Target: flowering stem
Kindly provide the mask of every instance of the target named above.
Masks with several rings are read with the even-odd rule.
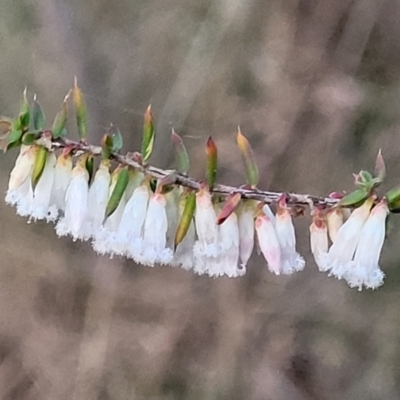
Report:
[[[140,171],[157,179],[161,179],[174,173],[176,184],[198,191],[202,186],[200,181],[172,170],[167,170],[148,165],[141,165],[130,157],[116,153],[112,153],[110,158],[122,164],[130,166]],[[243,199],[251,199],[265,202],[269,204],[277,202],[282,195],[282,192],[266,191],[255,188],[237,187],[229,186],[221,184],[215,184],[210,191],[220,195],[227,196],[234,192],[239,193]],[[286,193],[287,197],[287,203],[291,205],[306,206],[319,206],[324,208],[328,208],[332,207],[338,203],[338,199],[315,196],[308,194]],[[87,143],[74,141],[64,138],[59,138],[52,141],[53,147],[60,148],[71,147],[75,153],[80,152],[88,152],[96,156],[101,156],[102,150],[100,146],[92,145]]]

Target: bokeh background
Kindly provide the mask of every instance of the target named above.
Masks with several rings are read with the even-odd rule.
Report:
[[[325,195],[334,190],[350,190],[353,172],[372,167],[377,150],[381,147],[389,170],[387,188],[399,183],[400,127],[400,2],[393,0],[128,0],[113,1],[0,0],[0,114],[14,116],[18,112],[22,91],[27,86],[31,97],[36,92],[51,121],[77,74],[90,111],[90,141],[97,142],[110,122],[118,126],[125,136],[125,150],[139,149],[143,112],[150,102],[157,122],[157,137],[152,162],[160,167],[173,167],[169,139],[172,126],[183,136],[191,156],[193,176],[203,177],[205,140],[211,133],[218,144],[220,156],[219,182],[240,185],[245,179],[234,140],[238,123],[253,145],[261,172],[261,188]],[[387,275],[385,285],[376,292],[351,290],[345,283],[318,272],[309,252],[308,216],[296,220],[299,250],[307,260],[305,272],[279,278],[269,273],[262,258],[254,256],[245,276],[237,279],[212,279],[169,267],[147,268],[126,260],[96,257],[88,244],[57,238],[52,226],[42,223],[28,224],[1,201],[0,206],[0,398],[6,400],[93,400],[227,399],[232,400],[398,400],[400,396],[400,325],[399,218],[393,217],[394,228],[383,249],[382,266]],[[17,155],[14,151],[0,157],[0,186],[5,193],[9,172]]]

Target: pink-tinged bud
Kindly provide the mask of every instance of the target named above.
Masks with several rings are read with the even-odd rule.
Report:
[[[327,220],[329,236],[333,244],[335,242],[337,235],[338,232],[344,221],[342,210],[337,208],[334,208],[329,211],[327,216]]]
[[[79,162],[73,169],[71,181],[66,194],[66,204],[64,217],[60,219],[56,227],[56,231],[59,236],[71,235],[75,240],[84,238],[83,224],[84,224],[86,218],[88,206],[88,185],[89,175],[85,167],[81,164],[84,164]]]
[[[33,220],[40,220],[45,219],[48,221],[55,221],[58,215],[58,211],[55,205],[51,205],[51,197],[55,174],[56,157],[53,152],[48,152],[43,172],[34,190],[30,215]]]
[[[280,275],[282,271],[281,260],[281,251],[278,239],[275,228],[273,222],[266,214],[256,217],[255,226],[258,238],[259,245],[262,252],[268,264],[269,270],[277,275]]]
[[[195,255],[198,254],[199,256],[203,255],[207,257],[215,257],[219,254],[218,243],[218,227],[216,223],[216,214],[211,199],[211,195],[207,189],[204,189],[199,191],[196,196],[195,225],[198,239],[195,245]]]
[[[247,263],[251,256],[254,246],[254,233],[255,229],[254,225],[255,213],[255,203],[251,201],[245,201],[239,209],[238,212],[239,239],[239,244],[241,265],[244,270],[246,269]]]
[[[144,264],[150,266],[154,266],[155,263],[168,264],[172,261],[173,253],[171,249],[167,248],[166,243],[166,237],[168,226],[166,211],[166,202],[165,195],[157,193],[151,195],[149,202],[144,226],[143,245],[143,250],[140,261]]]
[[[72,156],[69,154],[63,154],[58,157],[55,168],[55,173],[54,180],[51,197],[51,204],[55,206],[58,211],[63,213],[65,210],[65,199],[67,190],[71,180],[72,174]]]
[[[331,270],[331,274],[340,279],[344,276],[347,270],[349,261],[352,261],[360,236],[361,230],[369,215],[371,207],[373,203],[373,199],[369,197],[362,206],[354,210],[349,218],[337,232],[336,239],[329,251],[326,261],[325,270]]]
[[[208,274],[213,277],[223,276],[225,275],[229,277],[236,277],[244,275],[247,269],[238,267],[239,257],[239,228],[236,213],[232,213],[219,227],[219,240],[220,254],[215,261],[209,263]]]
[[[285,204],[279,204],[275,224],[275,228],[281,251],[281,273],[286,274],[291,274],[304,269],[305,263],[304,259],[296,252],[296,242],[295,231],[292,220],[291,214]]]
[[[350,262],[348,268],[345,278],[351,287],[357,287],[360,291],[364,285],[366,288],[375,289],[383,284],[384,274],[379,266],[379,260],[385,237],[385,223],[388,212],[389,212],[386,200],[382,200],[379,204],[374,207],[371,212],[361,231],[358,246],[354,257],[354,261]]]
[[[310,228],[310,238],[311,250],[315,261],[320,271],[326,271],[325,267],[326,259],[328,251],[328,231],[327,226],[324,220],[320,216],[316,215],[313,219],[312,225],[311,223]]]
[[[20,153],[17,159],[14,167],[10,175],[9,185],[5,200],[7,204],[15,205],[22,200],[23,201],[29,193],[30,183],[30,179],[33,169],[34,162],[37,149],[36,146],[29,146],[21,145]]]
[[[109,197],[109,191],[111,178],[109,170],[110,164],[109,160],[103,160],[100,164],[95,176],[92,184],[89,189],[88,198],[88,210],[85,223],[85,236],[87,239],[96,236],[102,227],[105,217],[106,208]]]

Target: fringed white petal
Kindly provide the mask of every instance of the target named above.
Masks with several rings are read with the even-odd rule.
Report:
[[[280,275],[282,271],[281,258],[281,251],[279,243],[274,224],[272,219],[266,215],[261,215],[256,218],[255,225],[256,230],[259,244],[261,250],[268,264],[269,270],[277,275]]]
[[[59,213],[64,213],[66,204],[66,193],[72,177],[72,159],[71,155],[65,155],[61,154],[58,158],[56,163],[54,176],[54,180],[51,197],[51,205],[55,206]]]
[[[326,272],[326,267],[327,262],[326,260],[328,252],[328,233],[327,226],[324,220],[317,217],[315,218],[310,226],[310,239],[311,251],[314,257],[315,263],[317,264],[319,271]]]

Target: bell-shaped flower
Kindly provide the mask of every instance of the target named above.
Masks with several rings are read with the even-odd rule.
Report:
[[[89,188],[88,185],[89,175],[87,170],[85,167],[85,158],[82,157],[73,169],[71,181],[66,194],[66,201],[64,217],[59,220],[56,227],[56,231],[59,236],[71,235],[73,240],[84,239],[84,231],[83,226],[86,218],[88,207],[88,192]]]
[[[384,274],[379,265],[379,260],[385,237],[385,222],[389,211],[387,201],[383,198],[372,210],[367,220],[363,226],[361,232],[357,248],[355,253],[354,260],[349,263],[346,273],[344,277],[351,287],[357,287],[360,291],[364,285],[366,288],[375,289],[383,284]]]
[[[173,251],[167,247],[166,237],[168,226],[166,211],[166,200],[165,195],[157,192],[151,195],[148,206],[144,225],[143,244],[143,248],[139,261],[148,266],[154,266],[155,263],[168,264],[172,261],[173,255]]]
[[[109,196],[110,184],[111,178],[109,170],[110,168],[110,160],[102,160],[95,175],[93,182],[89,188],[88,199],[88,208],[84,226],[85,236],[88,239],[92,237],[95,237],[100,230],[104,222],[106,209]]]
[[[333,244],[335,242],[339,229],[340,229],[344,222],[344,218],[342,210],[339,208],[332,208],[332,209],[328,211],[327,218],[327,223],[329,236]]]
[[[256,202],[247,200],[248,201],[243,201],[238,211],[239,240],[239,249],[240,257],[242,268],[246,269],[247,263],[251,256],[254,246],[254,235],[255,229],[254,224],[255,216]]]
[[[313,217],[313,221],[310,227],[310,237],[311,251],[314,257],[315,263],[317,264],[319,271],[324,271],[327,256],[328,252],[328,230],[327,225],[324,218],[319,211]]]
[[[257,234],[259,246],[268,264],[269,270],[277,275],[280,275],[282,271],[281,260],[281,250],[274,223],[270,216],[267,216],[264,212],[256,218],[255,222],[255,226]]]
[[[30,206],[30,217],[34,220],[40,220],[45,219],[48,221],[55,221],[58,216],[57,206],[51,204],[51,196],[55,175],[56,155],[52,152],[48,152],[45,165],[41,176],[33,192],[32,202]]]
[[[143,249],[143,237],[144,225],[150,194],[149,189],[147,184],[143,184],[134,190],[124,209],[118,229],[117,234],[117,240],[120,245],[121,253],[139,262],[140,255]]]
[[[305,263],[304,259],[296,251],[296,242],[295,231],[292,220],[292,217],[286,203],[286,196],[282,196],[279,201],[278,206],[275,224],[276,233],[277,235],[281,250],[281,273],[286,274],[291,274],[297,271],[300,271],[304,269]]]
[[[31,146],[21,145],[20,152],[10,176],[8,188],[5,200],[7,204],[15,205],[24,200],[28,194],[32,184],[30,182],[37,150],[37,146]]]
[[[213,206],[210,192],[206,189],[201,189],[196,195],[196,200],[195,223],[198,239],[195,244],[194,249],[195,257],[199,257],[203,256],[210,257],[215,257],[219,255],[218,236],[218,227],[216,223],[216,214]]]
[[[239,267],[239,243],[240,239],[238,222],[236,213],[233,212],[219,227],[219,239],[220,253],[216,260],[209,260],[208,276],[216,277],[221,276],[236,277],[244,275],[246,271],[246,267]]]
[[[352,260],[358,243],[361,232],[361,230],[369,215],[371,207],[373,203],[373,198],[370,198],[365,201],[363,205],[354,210],[349,218],[341,227],[337,232],[336,239],[330,248],[325,263],[321,268],[325,271],[330,270],[332,275],[333,275],[340,279],[344,276],[348,267],[348,262]]]
[[[59,156],[56,163],[55,170],[54,180],[51,197],[51,204],[55,206],[59,213],[63,214],[65,210],[66,201],[65,203],[66,193],[72,177],[72,158],[71,154],[67,153]]]

